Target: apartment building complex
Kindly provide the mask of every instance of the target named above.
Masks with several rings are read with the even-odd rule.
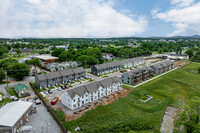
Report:
[[[120,92],[122,89],[122,82],[119,78],[115,76],[115,77],[106,78],[106,79],[99,81],[94,82],[87,85],[82,86],[69,90],[66,91],[61,94],[61,100],[62,104],[72,110],[82,107],[83,105],[97,101],[97,100],[115,93],[118,92]]]

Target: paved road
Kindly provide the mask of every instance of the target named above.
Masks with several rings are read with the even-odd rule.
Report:
[[[137,87],[142,85],[150,81],[155,79],[168,73],[177,69],[178,68],[175,68],[171,70],[156,76],[157,77],[154,77],[150,79],[138,84],[134,86],[125,84],[124,85],[136,88]]]
[[[28,76],[26,77],[25,77],[23,81],[18,81],[10,83],[8,83],[8,86],[13,86],[18,83],[28,84],[29,82],[33,81],[34,83],[35,79],[33,76]],[[7,88],[7,84],[2,84],[4,85],[0,85],[0,92],[5,93],[3,94],[7,95],[5,88],[6,86]]]

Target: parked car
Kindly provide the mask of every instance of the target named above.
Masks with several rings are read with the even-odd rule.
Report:
[[[127,72],[127,70],[124,70],[124,72]]]
[[[56,89],[59,91],[61,91],[64,90],[60,87]]]
[[[133,70],[133,68],[130,68],[130,70]]]
[[[46,95],[48,94],[48,91],[46,91],[42,92]]]
[[[37,100],[35,100],[36,105],[37,105],[41,104],[41,102],[38,98]]]
[[[122,70],[119,72],[124,73],[124,71]]]
[[[54,93],[49,89],[48,92],[50,94]]]
[[[18,101],[19,99],[14,96],[12,96],[11,95],[10,100],[14,101]]]

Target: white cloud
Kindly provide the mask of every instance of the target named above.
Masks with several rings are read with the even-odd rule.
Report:
[[[185,7],[189,6],[194,3],[195,0],[171,0],[171,4],[176,5],[178,7]]]
[[[117,11],[113,9],[114,1],[115,0],[51,0],[0,0],[0,18],[2,18],[0,24],[0,37],[107,37],[130,36],[144,32],[148,24],[148,23],[144,16],[140,16],[135,19]]]
[[[200,2],[199,2],[183,8],[176,7],[169,10],[165,12],[158,12],[154,14],[153,13],[153,18],[155,18],[165,21],[163,22],[167,22],[172,23],[172,24],[176,29],[174,32],[169,34],[169,36],[178,35],[195,34],[200,34]]]

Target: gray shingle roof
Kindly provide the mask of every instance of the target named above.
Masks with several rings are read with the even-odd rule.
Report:
[[[67,92],[71,98],[72,99],[74,98],[76,94],[80,96],[82,96],[86,94],[87,93],[91,93],[96,92],[99,88],[101,86],[104,88],[110,87],[114,83],[120,82],[120,83],[122,82],[121,79],[120,79],[116,76],[114,77],[108,78],[103,80],[91,83],[84,86],[80,86],[70,90],[67,90]]]
[[[122,83],[122,80],[116,76],[112,77],[111,76],[112,80],[116,83],[118,82]]]
[[[73,69],[71,70],[75,73],[80,73],[85,72],[85,71],[83,67],[78,67],[80,68]]]
[[[62,77],[61,76],[60,72],[50,72],[52,73],[47,73],[46,75],[47,79],[51,79],[56,78]]]
[[[69,70],[60,71],[60,73],[62,76],[66,76],[74,74],[75,73],[71,70],[73,69],[67,69]]]
[[[41,75],[36,75],[36,77],[40,80],[38,81],[46,80],[47,79],[46,74],[39,74]]]
[[[85,87],[89,93],[91,93],[96,92],[101,85],[99,82],[95,82],[91,83],[87,85],[85,85]]]
[[[112,86],[112,85],[114,82],[111,78],[107,78],[98,82],[105,88]]]

